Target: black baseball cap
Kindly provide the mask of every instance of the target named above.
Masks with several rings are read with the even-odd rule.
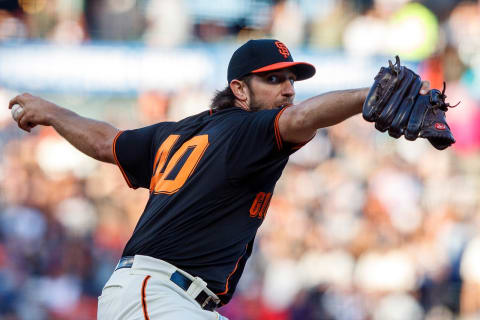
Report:
[[[231,57],[228,67],[227,78],[229,84],[233,79],[238,79],[251,73],[257,73],[281,69],[288,68],[296,75],[296,81],[308,79],[315,74],[315,67],[311,64],[304,62],[294,62],[293,58],[288,49],[282,42],[274,39],[259,39],[257,40],[250,40],[236,50]]]

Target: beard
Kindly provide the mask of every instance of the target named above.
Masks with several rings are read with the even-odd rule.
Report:
[[[250,95],[251,101],[249,107],[249,111],[254,112],[261,111],[259,110],[266,109],[274,109],[281,108],[286,105],[288,105],[292,103],[291,101],[284,101],[283,103],[276,105],[268,106],[264,103],[261,102],[256,99],[254,94],[253,91],[250,91],[251,97]]]
[[[257,101],[254,99],[252,99],[249,107],[249,111],[254,112],[259,111],[263,109],[278,109],[288,105],[292,103],[290,102],[284,102],[283,104],[275,105],[270,108],[266,108],[266,105]]]
[[[257,99],[249,83],[247,83],[247,85],[249,89],[250,96],[250,100],[249,111],[254,112],[256,112],[265,109],[274,109],[281,108],[286,105],[292,104],[293,100],[293,98],[289,99],[287,99],[281,103],[277,104],[273,104],[273,102],[269,105],[268,105],[257,100]]]
[[[257,100],[254,93],[249,84],[246,85],[249,87],[250,93],[250,100],[249,111],[254,112],[261,110],[263,105],[257,101]]]
[[[256,101],[252,100],[249,107],[251,112],[256,112],[262,109],[262,105]]]

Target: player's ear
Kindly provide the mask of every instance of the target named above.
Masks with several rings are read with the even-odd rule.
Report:
[[[233,93],[238,100],[242,102],[247,102],[249,95],[248,87],[245,82],[240,80],[235,79],[230,82],[230,87]]]

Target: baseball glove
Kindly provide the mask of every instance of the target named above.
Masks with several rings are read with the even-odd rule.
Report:
[[[395,64],[389,61],[389,67],[382,67],[374,79],[374,83],[369,92],[363,106],[363,118],[370,122],[375,122],[375,128],[382,132],[388,131],[390,136],[397,138],[403,135],[409,140],[414,140],[419,137],[428,139],[435,148],[442,150],[453,144],[455,140],[446,121],[445,113],[449,107],[454,107],[445,102],[445,83],[442,91],[433,88],[424,95],[419,93],[422,86],[421,78],[416,73],[404,66],[400,66],[400,60],[397,55]]]

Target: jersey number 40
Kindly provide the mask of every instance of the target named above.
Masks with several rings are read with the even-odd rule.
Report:
[[[168,194],[172,194],[178,191],[192,174],[203,155],[209,144],[208,139],[208,135],[202,135],[196,136],[184,143],[173,155],[167,163],[168,158],[172,148],[181,135],[170,135],[162,144],[158,150],[155,157],[153,169],[153,174],[150,185],[150,192]]]

